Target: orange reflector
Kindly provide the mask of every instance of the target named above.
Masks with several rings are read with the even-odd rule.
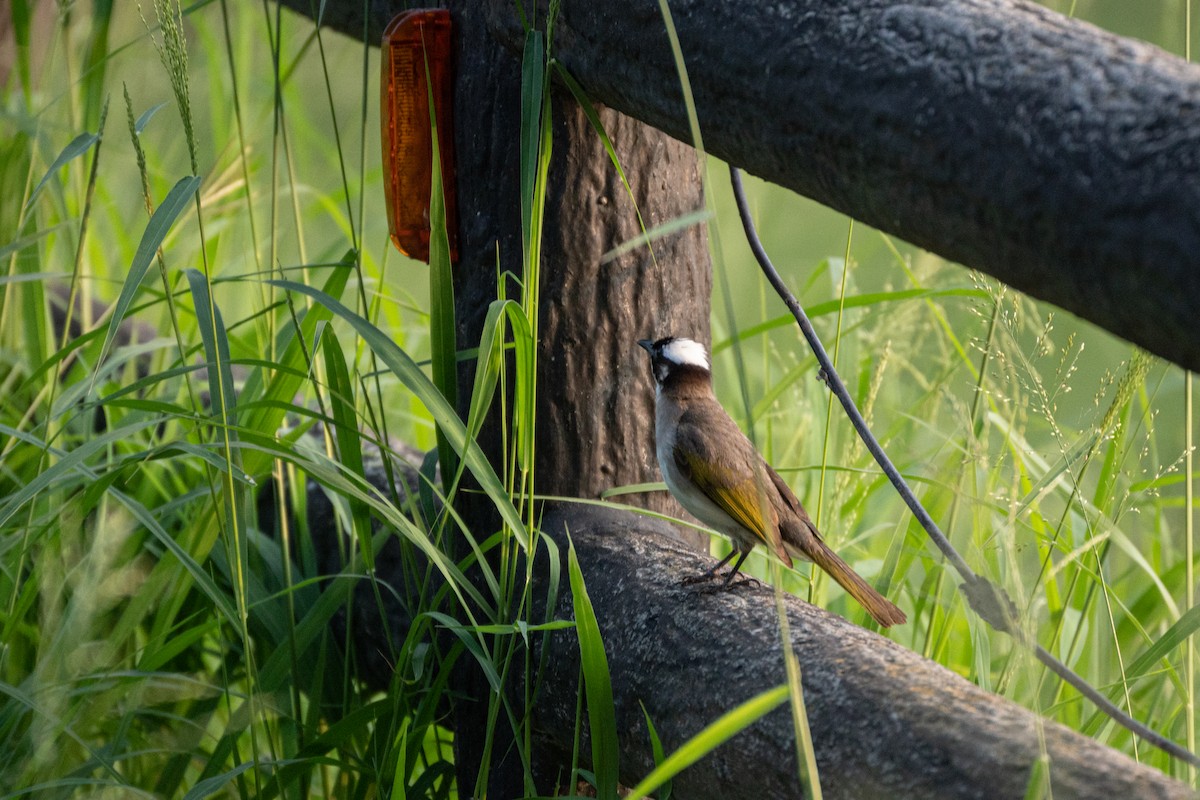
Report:
[[[381,112],[384,180],[390,234],[395,245],[405,255],[428,262],[430,234],[429,206],[432,176],[432,143],[428,96],[433,98],[440,156],[448,235],[452,260],[457,261],[457,226],[451,109],[452,97],[452,53],[450,12],[444,9],[420,9],[403,12],[394,17],[384,32],[382,48]]]

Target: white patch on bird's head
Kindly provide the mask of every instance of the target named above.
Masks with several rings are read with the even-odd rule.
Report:
[[[697,366],[707,370],[711,369],[706,348],[700,343],[690,339],[681,337],[670,339],[660,343],[659,352],[663,358],[677,365]]]
[[[652,370],[657,386],[661,390],[663,383],[677,372],[692,372],[701,371],[705,374],[709,374],[711,369],[706,348],[701,344],[689,338],[668,336],[653,342],[647,339],[638,341],[638,345],[647,351],[651,359]]]

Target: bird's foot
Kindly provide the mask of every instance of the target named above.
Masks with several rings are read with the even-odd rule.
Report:
[[[740,575],[734,579],[727,579],[723,585],[724,590],[729,591],[740,588],[758,588],[762,586],[761,582],[756,578],[746,575]]]
[[[716,577],[716,573],[711,570],[698,575],[687,576],[680,581],[680,585],[686,586],[709,582]]]
[[[720,583],[708,589],[705,593],[714,593],[734,590],[741,588],[752,588],[761,586],[761,582],[753,577],[736,573],[722,576],[715,572],[711,571],[700,574],[686,577],[681,580],[680,585],[687,586],[702,584],[707,584],[717,578],[723,578]]]

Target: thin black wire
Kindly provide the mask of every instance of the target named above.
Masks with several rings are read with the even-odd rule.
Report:
[[[964,581],[961,586],[971,606],[982,619],[997,630],[1007,633],[1033,651],[1039,661],[1087,698],[1109,717],[1144,740],[1173,756],[1195,766],[1200,766],[1200,757],[1130,716],[1040,645],[1032,644],[1015,622],[1018,616],[1015,606],[1004,591],[986,578],[974,572],[954,547],[915,495],[875,438],[836,371],[803,308],[788,288],[771,262],[760,240],[750,214],[739,169],[731,165],[730,174],[739,213],[750,246],[766,277],[793,315],[821,367],[820,377],[841,403],[854,428],[896,490],[942,554],[955,568]]]

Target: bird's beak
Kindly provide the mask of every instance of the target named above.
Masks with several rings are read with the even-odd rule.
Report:
[[[637,344],[651,354],[653,353],[653,342],[648,339],[638,340]]]

